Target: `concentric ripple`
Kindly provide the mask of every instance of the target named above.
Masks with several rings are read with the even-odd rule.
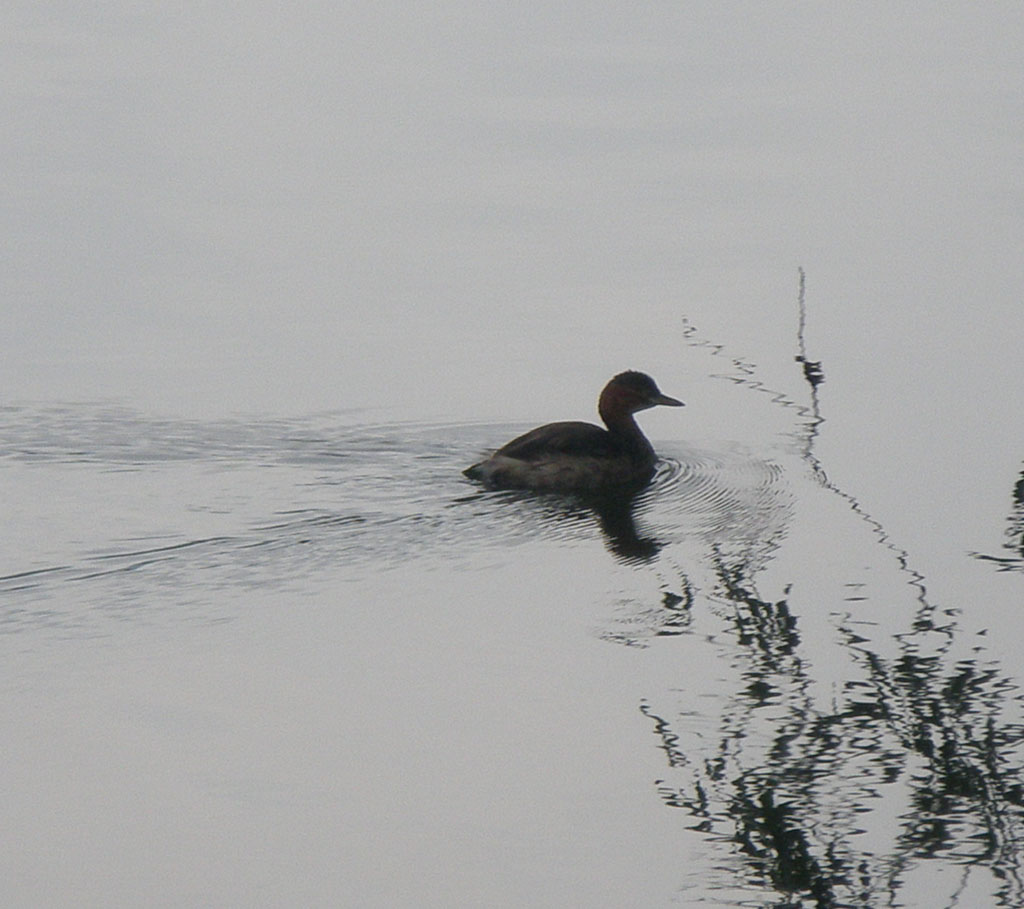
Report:
[[[782,467],[777,463],[745,452],[724,448],[717,450],[678,450],[662,460],[651,487],[644,493],[643,500],[651,503],[659,518],[688,533],[699,534],[710,540],[724,541],[739,536],[746,538],[753,533],[762,536],[770,529],[772,538],[781,532],[793,506],[793,496]]]

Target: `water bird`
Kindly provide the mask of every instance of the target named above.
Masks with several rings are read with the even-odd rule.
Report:
[[[683,402],[662,393],[652,378],[641,372],[630,370],[617,374],[606,384],[599,397],[598,412],[607,428],[580,421],[557,422],[538,427],[510,441],[488,458],[465,469],[464,475],[494,488],[521,488],[550,491],[607,492],[637,490],[651,479],[657,459],[654,449],[635,421],[634,413],[656,406],[683,406]]]

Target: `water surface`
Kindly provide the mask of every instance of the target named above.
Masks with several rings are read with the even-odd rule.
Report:
[[[191,898],[328,901],[341,890],[369,903],[410,902],[428,885],[427,903],[532,902],[553,893],[572,901],[745,905],[784,896],[799,905],[950,904],[975,887],[1007,907],[1019,901],[1022,734],[1019,684],[950,608],[933,603],[910,557],[855,497],[832,482],[815,456],[817,386],[804,383],[805,400],[767,388],[746,363],[691,390],[746,414],[761,442],[659,442],[663,460],[649,489],[618,509],[572,497],[484,491],[462,478],[460,468],[522,427],[496,424],[369,424],[349,415],[226,421],[155,420],[129,409],[87,405],[6,408],[2,457],[4,494],[18,520],[7,526],[2,588],[8,718],[30,734],[11,740],[12,817],[28,844],[48,843],[62,856],[47,881],[21,876],[21,896],[58,891],[101,847],[125,850],[135,869],[129,882],[95,878],[85,896],[96,904],[159,886],[172,902]],[[36,866],[29,845],[10,860],[23,871]],[[614,851],[609,830],[629,831],[630,849]],[[721,356],[690,333],[696,355]],[[258,871],[242,858],[266,850]]]
[[[1020,906],[1021,387],[1024,16],[1012,7],[699,3],[577,10],[534,4],[502,9],[454,0],[414,10],[388,5],[186,9],[8,2],[3,12],[5,146],[0,381],[0,729],[9,837],[0,865],[11,905],[707,906]],[[481,490],[460,470],[525,428],[550,420],[592,418],[598,389],[623,368],[644,369],[687,408],[641,416],[663,459],[653,485],[628,506]]]

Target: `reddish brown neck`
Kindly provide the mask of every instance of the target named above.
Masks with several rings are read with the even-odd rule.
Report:
[[[608,428],[612,431],[631,436],[643,436],[633,416],[633,396],[616,387],[612,386],[604,389],[600,397],[598,407],[599,415]]]

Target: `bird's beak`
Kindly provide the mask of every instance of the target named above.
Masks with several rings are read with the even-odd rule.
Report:
[[[676,407],[685,406],[684,402],[663,394],[659,394],[651,399],[652,406],[657,405],[671,406]]]

